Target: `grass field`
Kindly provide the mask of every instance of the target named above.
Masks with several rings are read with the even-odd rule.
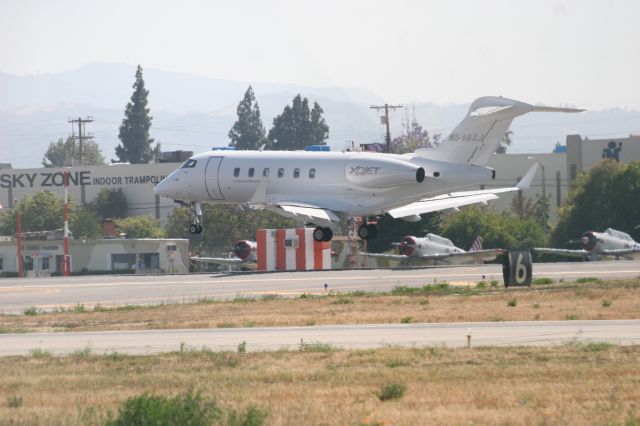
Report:
[[[343,425],[378,424],[401,425],[452,424],[560,424],[637,425],[640,417],[640,347],[619,347],[602,344],[574,344],[550,348],[483,348],[471,349],[423,348],[406,349],[392,348],[362,351],[342,351],[323,346],[316,352],[227,353],[199,351],[187,351],[156,356],[92,355],[85,353],[60,358],[37,352],[31,357],[0,358],[0,424],[100,424],[128,397],[147,393],[171,396],[191,390],[200,392],[229,410],[243,410],[252,405],[268,413],[265,424],[284,425]]]
[[[398,288],[390,293],[366,293],[336,294],[325,296],[307,296],[290,299],[269,295],[259,299],[249,299],[239,296],[235,301],[221,302],[207,300],[190,304],[171,304],[147,307],[133,306],[106,309],[99,307],[88,311],[81,305],[63,312],[41,313],[36,308],[25,310],[25,315],[0,315],[0,333],[42,331],[82,331],[234,327],[283,326],[308,326],[330,324],[354,324],[377,323],[534,320],[617,319],[636,319],[640,317],[640,280],[605,283],[586,280],[582,283],[566,284],[560,283],[508,290],[490,287],[462,288],[443,285],[420,288]]]

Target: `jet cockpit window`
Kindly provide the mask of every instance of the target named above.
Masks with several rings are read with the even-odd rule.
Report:
[[[263,177],[268,177],[269,175],[269,170],[270,172],[269,168],[264,168],[263,173]]]
[[[293,174],[294,178],[299,178],[300,176],[300,170],[299,168],[295,168]]]
[[[234,177],[239,177],[240,173],[240,168],[238,167],[237,166],[234,170]]]
[[[310,179],[314,179],[316,174],[316,170],[315,168],[311,168],[309,171],[309,177]]]
[[[284,176],[284,168],[279,168],[278,171],[278,177],[281,178]]]
[[[255,169],[253,168],[249,168],[248,171],[248,177],[254,177]]]
[[[191,168],[195,167],[197,161],[198,160],[190,159],[183,164],[182,168]]]

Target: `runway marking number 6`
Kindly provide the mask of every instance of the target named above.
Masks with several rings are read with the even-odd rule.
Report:
[[[517,284],[524,284],[526,280],[527,276],[527,269],[525,265],[523,263],[523,259],[524,257],[523,253],[518,253],[518,254],[515,267],[515,277]]]

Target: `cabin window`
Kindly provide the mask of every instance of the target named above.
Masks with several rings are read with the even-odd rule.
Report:
[[[255,169],[253,168],[249,168],[248,173],[248,177],[254,177]]]
[[[309,171],[309,177],[310,179],[314,179],[316,174],[316,170],[315,168],[311,168]]]
[[[278,171],[278,177],[281,178],[284,176],[284,168],[279,168]]]
[[[190,159],[183,164],[182,168],[191,168],[195,167],[197,161],[198,160]]]
[[[300,170],[299,168],[295,168],[293,174],[294,178],[299,178],[300,176]]]
[[[237,166],[234,170],[234,177],[239,177],[240,173],[240,168],[238,167]]]
[[[264,168],[263,173],[263,177],[268,177],[269,175],[269,170],[270,172],[269,168]]]

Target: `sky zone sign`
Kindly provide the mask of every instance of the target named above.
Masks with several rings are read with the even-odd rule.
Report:
[[[161,181],[166,176],[160,175],[115,176],[101,177],[91,177],[91,171],[77,171],[73,172],[69,172],[69,186],[89,186],[130,185],[151,184],[155,185]],[[59,171],[57,172],[44,172],[4,174],[0,174],[0,188],[9,188],[60,187],[64,187],[64,172]]]

